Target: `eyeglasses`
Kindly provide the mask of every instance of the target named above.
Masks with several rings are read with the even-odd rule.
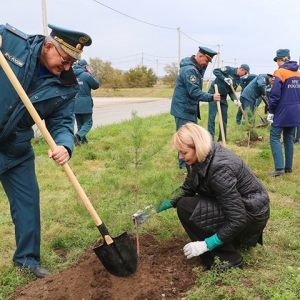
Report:
[[[71,62],[69,61],[64,59],[59,52],[56,46],[53,44],[53,45],[61,59],[63,65],[68,65],[72,66],[74,63],[75,62]]]

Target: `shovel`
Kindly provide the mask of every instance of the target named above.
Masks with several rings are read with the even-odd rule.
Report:
[[[257,126],[258,127],[267,127],[269,123],[268,123],[267,119],[262,117],[259,115],[261,125]]]
[[[62,167],[78,194],[95,223],[104,240],[103,244],[93,249],[96,254],[108,272],[116,276],[120,276],[121,277],[131,275],[136,271],[138,263],[138,255],[127,233],[125,232],[113,239],[110,235],[105,225],[101,220],[91,203],[68,164],[66,162]],[[37,112],[6,60],[1,51],[0,52],[0,64],[19,96],[34,121],[44,137],[50,148],[54,150],[57,146],[55,142]]]
[[[248,122],[248,119],[245,113],[243,108],[241,107],[243,106],[239,106],[239,107],[246,122]],[[236,99],[237,101],[238,99],[235,89],[234,91],[234,89],[232,83],[230,86],[233,93]]]
[[[222,140],[223,146],[226,147],[226,141],[225,136],[223,123],[221,109],[220,105],[220,101],[217,101],[217,106],[219,118],[220,127]],[[216,83],[214,86],[215,89],[215,93],[218,93],[218,87]]]

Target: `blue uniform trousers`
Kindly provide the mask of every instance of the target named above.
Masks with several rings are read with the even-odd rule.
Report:
[[[87,142],[86,135],[91,129],[93,124],[92,114],[75,114],[76,121],[78,130],[77,133],[78,137],[79,136],[82,143],[86,143]]]
[[[300,135],[300,125],[294,128],[294,143],[299,143]]]
[[[241,125],[241,123],[243,115],[240,108],[238,107],[237,113],[236,116],[236,123],[237,125]],[[243,108],[244,106],[244,98],[240,98],[240,101],[242,105]]]
[[[300,135],[300,125],[296,127],[295,127],[293,132],[294,138],[294,143],[299,143]]]
[[[214,140],[215,132],[215,119],[218,112],[217,109],[217,105],[215,101],[211,101],[213,102],[209,102],[209,109],[208,122],[207,129],[211,135],[213,140]],[[222,117],[223,121],[223,125],[225,138],[226,140],[226,135],[227,131],[226,131],[228,115],[228,109],[227,96],[221,95],[221,99],[220,104]],[[222,137],[220,127],[219,129],[219,133],[218,142],[222,141]]]
[[[292,167],[293,162],[294,144],[293,145],[294,139],[294,127],[274,127],[272,124],[270,131],[270,142],[273,158],[275,169],[282,169],[286,168],[291,169]],[[284,154],[285,158],[284,160],[283,155],[282,146],[280,141],[281,135],[281,133],[283,133],[283,138]]]
[[[9,200],[12,220],[15,226],[16,250],[12,260],[24,267],[29,267],[33,268],[40,265],[40,219],[39,196],[39,189],[35,172],[34,161],[34,156],[29,159],[24,161],[16,166],[9,169],[0,175],[0,178],[2,185]]]
[[[251,100],[253,99],[249,99],[242,97],[241,96],[240,100],[243,109],[248,119],[249,123],[253,123],[252,125],[254,126],[254,111],[256,107],[256,101]],[[241,124],[242,114],[241,110],[239,107],[237,112],[236,119],[236,124],[240,125]]]

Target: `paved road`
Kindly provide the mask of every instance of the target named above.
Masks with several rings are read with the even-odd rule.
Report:
[[[152,115],[156,115],[169,112],[171,103],[171,99],[167,98],[129,98],[119,97],[121,98],[113,97],[93,97],[94,102],[93,117],[93,128],[95,128],[116,123],[120,123],[123,121],[131,119],[133,110],[137,112],[137,116],[142,117],[147,117]],[[42,134],[38,131],[36,124],[33,128],[37,136],[38,135]],[[75,132],[77,127],[75,126]]]
[[[169,112],[171,103],[171,99],[167,98],[127,98],[97,97],[93,97],[94,102],[93,119],[93,128],[97,127],[121,122],[126,120],[130,120],[132,116],[132,112],[136,110],[138,117],[147,117],[152,115],[156,115]]]

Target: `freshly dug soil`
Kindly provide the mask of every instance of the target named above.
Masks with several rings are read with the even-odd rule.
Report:
[[[200,260],[196,258],[187,260],[183,254],[182,249],[186,241],[178,238],[174,238],[166,242],[159,243],[150,235],[140,237],[140,244],[139,265],[137,270],[134,274],[127,277],[116,277],[108,273],[92,249],[92,248],[85,252],[76,264],[56,274],[49,275],[42,279],[38,279],[18,288],[16,292],[10,297],[10,300],[36,300],[41,299],[46,300],[86,300],[90,299],[95,300],[178,300],[184,298],[184,293],[193,287],[197,276],[192,272],[192,268],[200,264]]]

